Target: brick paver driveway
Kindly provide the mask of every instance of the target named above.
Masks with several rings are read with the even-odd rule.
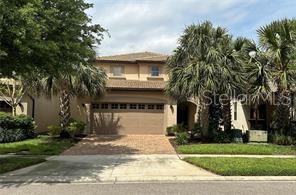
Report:
[[[160,135],[136,135],[118,136],[112,135],[114,136],[99,136],[89,136],[83,139],[74,146],[64,152],[63,155],[87,155],[104,154],[108,155],[119,154],[175,154],[175,151],[169,140],[166,136]]]

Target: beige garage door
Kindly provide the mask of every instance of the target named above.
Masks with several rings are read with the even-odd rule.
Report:
[[[98,134],[118,134],[122,135],[131,134],[164,134],[164,104],[158,104],[120,103],[102,103],[100,104],[93,104],[93,125],[94,131]]]

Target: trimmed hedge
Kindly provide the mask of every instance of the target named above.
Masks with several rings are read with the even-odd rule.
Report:
[[[3,143],[12,142],[24,140],[29,138],[33,138],[35,136],[35,132],[36,126],[34,120],[30,117],[23,115],[16,116],[12,116],[9,114],[0,112],[0,143]]]

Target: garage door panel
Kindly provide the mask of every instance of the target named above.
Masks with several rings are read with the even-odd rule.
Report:
[[[116,116],[116,114],[112,113],[94,113],[94,121],[93,119],[94,125],[94,130],[96,134],[118,134],[119,129],[121,128],[120,123],[120,117]]]
[[[99,110],[95,110],[93,114],[94,120],[94,131],[98,134],[123,134],[121,135],[128,134],[163,134],[164,122],[163,124],[164,119],[164,115],[163,110],[150,111],[148,110],[134,110],[136,111],[128,110],[103,110],[105,111]]]

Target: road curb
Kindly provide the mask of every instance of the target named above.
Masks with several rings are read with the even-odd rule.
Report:
[[[240,155],[224,154],[178,154],[179,158],[182,159],[186,158],[187,157],[214,157],[212,158],[219,157],[232,157],[232,158],[236,157],[253,158],[296,158],[296,155]]]
[[[161,176],[163,177],[156,176],[152,177],[115,177],[103,178],[87,180],[72,180],[71,178],[60,180],[56,178],[37,178],[33,180],[28,180],[25,178],[21,178],[19,177],[14,179],[10,178],[10,179],[0,178],[0,184],[15,183],[135,183],[158,182],[183,182],[206,181],[264,181],[289,181],[296,182],[296,176],[214,176],[210,177],[190,176],[186,176],[182,177],[182,176],[175,177],[169,176],[170,177]]]

